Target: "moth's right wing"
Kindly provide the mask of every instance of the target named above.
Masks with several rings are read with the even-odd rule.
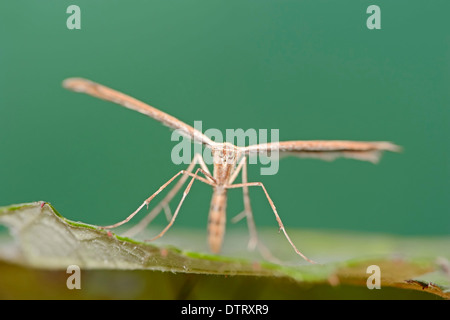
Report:
[[[357,141],[327,140],[323,141],[317,140],[311,140],[309,141],[287,141],[275,143],[269,143],[249,146],[241,149],[244,154],[250,155],[260,153],[264,153],[279,152],[280,157],[287,156],[296,156],[302,158],[314,158],[331,161],[339,157],[349,158],[376,163],[380,158],[383,151],[399,152],[402,148],[390,142],[367,142]]]
[[[125,107],[136,111],[146,115],[158,121],[171,128],[176,130],[181,134],[196,142],[198,142],[210,147],[215,143],[199,131],[172,116],[161,111],[147,104],[127,95],[102,85],[86,79],[80,78],[69,78],[63,81],[63,87],[70,90],[83,93],[105,100],[110,101]]]

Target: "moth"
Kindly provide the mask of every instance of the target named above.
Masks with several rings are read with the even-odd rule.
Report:
[[[266,188],[262,182],[249,182],[247,174],[247,161],[249,156],[261,153],[277,152],[282,156],[296,156],[302,158],[316,158],[324,160],[332,160],[339,157],[350,158],[365,161],[377,162],[383,151],[399,152],[400,147],[390,142],[383,141],[371,142],[338,140],[312,141],[287,141],[258,144],[240,147],[228,142],[223,143],[215,142],[198,130],[170,115],[132,97],[102,85],[83,78],[70,78],[63,81],[63,87],[73,91],[83,93],[118,104],[124,107],[144,114],[179,132],[193,141],[211,150],[213,162],[213,172],[211,173],[201,154],[195,154],[191,162],[187,168],[178,172],[149,197],[132,213],[125,219],[112,225],[99,227],[106,229],[111,229],[122,225],[131,220],[144,206],[148,206],[155,197],[174,181],[179,178],[173,187],[156,207],[140,222],[127,232],[127,235],[133,235],[143,230],[163,209],[168,217],[168,224],[157,236],[145,241],[151,241],[162,237],[173,224],[185,199],[189,192],[194,181],[198,180],[211,186],[213,190],[208,219],[208,241],[210,249],[213,253],[220,253],[225,232],[226,220],[227,190],[242,187],[243,193],[244,211],[233,220],[246,218],[250,236],[248,246],[250,250],[258,247],[263,256],[270,258],[271,256],[266,247],[259,241],[253,216],[249,195],[249,187],[257,187],[262,189],[276,218],[279,228],[297,254],[310,263],[316,263],[299,251],[288,235],[275,206]],[[190,177],[190,180],[173,215],[169,211],[168,204]],[[242,183],[233,183],[241,172]]]

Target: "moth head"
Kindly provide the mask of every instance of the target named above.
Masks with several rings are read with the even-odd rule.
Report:
[[[220,164],[224,165],[231,164],[235,164],[237,160],[239,153],[237,147],[229,143],[224,143],[214,147],[212,150],[213,160],[215,164]]]

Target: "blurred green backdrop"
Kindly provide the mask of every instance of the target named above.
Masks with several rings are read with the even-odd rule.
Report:
[[[66,77],[79,76],[94,80],[140,99],[192,125],[195,120],[203,120],[203,128],[280,129],[280,140],[313,139],[386,140],[404,146],[403,154],[386,154],[378,165],[345,159],[329,162],[291,158],[281,160],[279,173],[274,176],[259,176],[259,167],[249,166],[250,180],[264,182],[287,228],[336,229],[409,234],[440,235],[450,233],[450,153],[450,35],[448,25],[449,1],[311,1],[239,0],[105,1],[38,1],[0,1],[0,205],[43,200],[50,202],[67,218],[97,224],[109,224],[124,218],[169,178],[184,167],[172,164],[170,156],[175,142],[170,141],[171,132],[159,123],[140,114],[101,100],[64,90],[60,84]],[[175,225],[203,229],[206,224],[211,192],[209,187],[199,183],[194,185]],[[251,189],[251,197],[257,225],[277,228],[276,221],[261,190]],[[375,3],[381,7],[381,30],[368,30],[366,7]],[[71,3],[81,7],[81,30],[68,30],[66,9]],[[230,194],[228,215],[233,216],[243,210],[241,190],[233,190]]]

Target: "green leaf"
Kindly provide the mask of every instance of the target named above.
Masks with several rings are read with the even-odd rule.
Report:
[[[272,292],[267,298],[301,298],[303,293],[318,290],[318,297],[325,297],[329,294],[338,293],[344,298],[343,292],[349,290],[358,297],[363,297],[359,291],[371,297],[387,297],[376,291],[388,294],[397,289],[391,297],[398,297],[415,289],[419,298],[425,293],[435,297],[450,298],[450,278],[448,271],[450,237],[398,237],[386,235],[317,231],[288,230],[294,243],[302,244],[302,250],[309,253],[319,264],[314,265],[307,263],[297,256],[282,235],[277,233],[276,228],[260,231],[260,236],[284,263],[264,262],[257,254],[246,252],[246,238],[240,230],[226,239],[224,256],[203,253],[203,233],[172,231],[164,237],[180,243],[177,247],[160,242],[150,243],[135,239],[126,238],[91,225],[66,219],[49,204],[44,202],[35,202],[0,208],[0,223],[7,226],[14,238],[13,242],[4,240],[0,242],[0,270],[2,274],[11,273],[10,279],[16,279],[15,275],[25,272],[56,272],[60,274],[70,265],[77,265],[91,276],[92,283],[96,283],[95,279],[109,272],[118,272],[125,277],[142,274],[141,284],[151,275],[153,282],[168,278],[167,273],[149,273],[148,270],[159,271],[169,271],[178,275],[191,275],[201,283],[207,280],[202,275],[235,276],[233,281],[240,281],[244,287],[256,277],[262,283],[273,285],[288,282],[283,288]],[[366,286],[369,265],[378,265],[381,270],[381,290],[369,290]],[[217,291],[213,285],[211,291],[203,298],[236,298],[236,292],[229,296],[226,289]],[[248,287],[249,296],[243,298],[257,298],[263,291],[254,292]],[[175,289],[167,298],[178,298],[180,292]],[[62,287],[62,296],[70,295],[67,288]],[[0,278],[0,288],[8,285]],[[17,286],[10,284],[10,295]],[[125,297],[111,295],[113,290],[105,290],[112,297]],[[140,297],[159,298],[148,294]],[[194,298],[203,297],[197,293]],[[147,271],[140,274],[137,270]],[[91,292],[91,297],[98,297]],[[158,280],[153,279],[158,274]]]

